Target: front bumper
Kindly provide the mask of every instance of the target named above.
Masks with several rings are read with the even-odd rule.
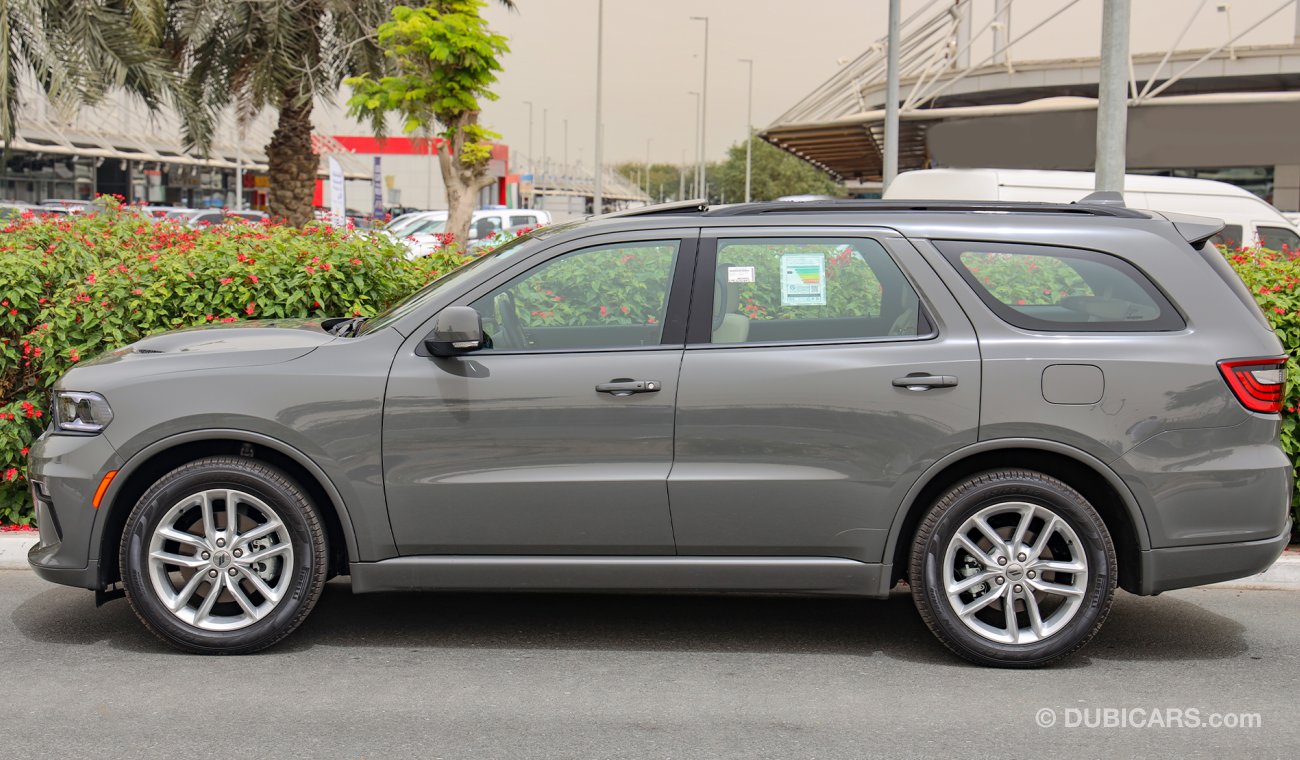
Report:
[[[1285,549],[1290,539],[1292,525],[1289,519],[1284,531],[1276,537],[1255,541],[1161,548],[1141,552],[1142,573],[1139,594],[1152,595],[1165,591],[1232,580],[1260,573],[1272,565]]]
[[[117,452],[104,436],[80,436],[52,435],[47,432],[32,444],[29,469],[41,541],[29,551],[28,562],[39,577],[60,584],[92,589],[100,589],[98,548],[93,540],[97,512],[92,503],[95,490],[107,472],[118,469],[122,463]],[[44,484],[44,493],[39,491],[36,484]]]

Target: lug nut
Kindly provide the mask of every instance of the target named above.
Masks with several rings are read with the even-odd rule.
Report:
[[[213,578],[217,577],[218,573],[219,572],[215,569],[211,569],[208,573],[209,577],[213,577]]]
[[[1023,592],[1023,586],[1019,584],[1015,584],[1013,588],[1014,592],[1019,593]]]
[[[1005,583],[1005,579],[1000,576],[996,578],[996,582],[998,585],[1002,585]]]
[[[1006,565],[1007,561],[1006,557],[1002,556],[998,557],[997,561],[999,565]]]
[[[204,560],[209,560],[211,556],[209,551],[203,551],[201,554],[201,558]]]
[[[236,557],[241,557],[243,553],[241,549],[234,549],[233,552],[233,556]]]
[[[226,542],[224,538],[217,538],[216,543],[217,547],[224,547]]]
[[[1019,553],[1017,557],[1018,561],[1024,562],[1027,558],[1026,554],[1022,552],[1023,553]]]
[[[231,567],[228,572],[230,576],[235,576],[237,573],[236,569],[233,567]]]
[[[1027,572],[1027,578],[1032,579],[1036,578],[1036,572],[1033,570],[1031,570]]]

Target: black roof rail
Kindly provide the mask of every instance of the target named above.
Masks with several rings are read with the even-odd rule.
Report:
[[[707,199],[691,199],[680,201],[656,204],[608,213],[595,218],[603,219],[648,216],[660,214],[691,213],[701,213],[708,209]]]
[[[1033,213],[1083,215],[1126,218],[1150,218],[1146,213],[1120,206],[1079,203],[1065,204],[1053,203],[994,201],[911,200],[833,200],[798,202],[765,202],[722,206],[704,209],[703,217],[719,217],[773,214],[792,214],[854,212],[894,212],[903,211]]]

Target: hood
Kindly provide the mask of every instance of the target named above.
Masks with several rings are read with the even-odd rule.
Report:
[[[145,361],[176,365],[175,370],[204,367],[253,365],[278,363],[302,356],[319,346],[337,339],[324,330],[319,319],[268,319],[181,329],[150,336],[117,350],[99,356],[78,366],[97,366]]]

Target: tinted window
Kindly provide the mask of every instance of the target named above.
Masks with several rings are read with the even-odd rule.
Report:
[[[930,331],[920,312],[918,297],[884,248],[874,240],[855,238],[748,238],[719,240],[716,262],[711,335],[712,343],[745,343],[851,339],[917,335]]]
[[[219,213],[207,213],[198,215],[194,219],[195,224],[219,224],[222,220],[222,215]]]
[[[1211,242],[1216,245],[1235,249],[1243,246],[1243,229],[1241,225],[1226,225],[1223,230],[1211,238]]]
[[[531,215],[523,215],[519,216],[511,216],[509,219],[509,227],[515,227],[529,225],[535,225],[537,221],[536,217]]]
[[[495,217],[484,217],[474,222],[471,233],[471,237],[475,239],[481,239],[490,237],[501,230],[501,222],[499,218]]]
[[[1032,330],[1111,331],[1165,330],[1182,329],[1184,322],[1167,300],[1139,270],[1118,257],[1096,252],[1031,245],[945,241],[935,244],[993,311],[1010,324]]]
[[[494,350],[543,349],[594,349],[658,345],[661,341],[665,313],[678,247],[676,240],[601,246],[568,253],[547,262],[469,304],[479,312]]]
[[[1294,252],[1300,245],[1300,236],[1292,230],[1280,227],[1260,226],[1257,229],[1261,246],[1270,250]]]

